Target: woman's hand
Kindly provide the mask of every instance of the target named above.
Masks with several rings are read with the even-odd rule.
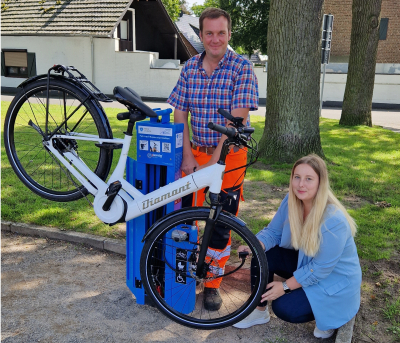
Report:
[[[237,251],[238,255],[240,252],[248,252],[249,256],[248,254],[249,257],[251,253],[252,255],[252,251],[251,250],[248,246],[242,245],[238,247]]]
[[[251,250],[248,246],[242,245],[238,247],[237,252],[237,253],[244,252],[245,252],[245,251],[249,253],[249,255],[252,254]],[[261,245],[263,250],[265,251],[265,247],[263,243],[260,240],[259,242]]]
[[[282,282],[274,281],[268,284],[267,285],[267,292],[262,295],[261,302],[267,301],[265,300],[271,301],[275,300],[285,294]]]

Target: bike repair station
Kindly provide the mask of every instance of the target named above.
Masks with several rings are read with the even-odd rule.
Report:
[[[158,109],[152,109],[160,116],[136,124],[137,138],[137,160],[127,157],[126,180],[143,193],[147,194],[181,178],[181,166],[183,151],[183,124],[175,124],[170,122],[171,109],[162,110]],[[146,303],[146,295],[142,283],[140,273],[140,259],[143,247],[142,239],[148,229],[159,219],[171,212],[181,208],[181,198],[162,207],[127,222],[126,233],[126,258],[127,286],[135,296],[137,303],[142,305]],[[172,255],[173,261],[169,261],[170,265],[176,266],[175,271],[165,265],[165,274],[160,282],[160,292],[171,293],[179,293],[196,281],[186,276],[187,271],[188,247],[187,240],[197,241],[197,229],[182,225],[171,233],[179,235],[186,231],[185,240],[173,237],[176,245],[170,249],[177,252]],[[186,304],[188,313],[193,310],[195,294],[193,294],[193,304]],[[157,198],[149,201],[151,206],[161,200]],[[164,259],[165,255],[159,258]],[[190,288],[195,290],[195,286]]]

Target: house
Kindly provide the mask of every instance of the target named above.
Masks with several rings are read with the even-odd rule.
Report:
[[[168,15],[161,0],[23,0],[9,0],[2,3],[1,24],[1,36],[2,60],[1,77],[2,89],[15,88],[27,77],[47,73],[48,69],[55,64],[73,65],[89,78],[103,93],[112,94],[113,86],[130,86],[143,96],[153,98],[164,98],[169,95],[179,76],[180,63],[192,57],[173,22]]]
[[[199,18],[194,16],[185,14],[182,11],[178,19],[175,23],[179,31],[181,36],[188,48],[188,49],[193,56],[200,53],[204,52],[204,47],[201,41],[199,33],[200,32],[199,27]]]
[[[396,0],[382,0],[381,9],[380,27],[377,57],[377,64],[400,64],[400,1]],[[352,21],[352,0],[325,0],[324,5],[324,13],[329,13],[334,15],[334,19],[332,39],[331,58],[331,62],[342,62],[347,63],[349,58]]]

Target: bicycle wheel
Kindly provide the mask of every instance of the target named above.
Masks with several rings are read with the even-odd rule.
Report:
[[[261,295],[265,292],[268,271],[266,258],[259,242],[242,221],[225,212],[221,212],[216,224],[231,229],[231,248],[221,250],[217,252],[209,250],[206,257],[207,275],[204,279],[197,278],[195,271],[205,225],[210,213],[210,208],[189,208],[172,213],[154,225],[154,229],[146,241],[141,256],[140,267],[141,277],[147,294],[161,311],[171,319],[183,325],[199,329],[216,329],[232,325],[247,316],[259,303]],[[203,305],[204,282],[210,282],[219,278],[222,280],[219,288],[221,297],[223,301],[221,308],[216,311],[206,310]],[[236,248],[243,244],[250,247],[257,266],[253,271],[255,278],[255,285],[251,286],[250,267],[250,258],[241,266],[241,261],[236,252]],[[218,260],[220,256],[230,256],[222,272],[218,272]]]
[[[41,131],[45,132],[47,96],[47,78],[26,85],[16,96],[10,105],[5,119],[4,136],[5,149],[12,168],[19,178],[31,191],[47,199],[61,202],[77,200],[88,193],[86,189],[77,180],[60,162],[54,155],[45,148],[43,136],[32,124],[36,125]],[[48,130],[52,132],[58,128],[57,133],[62,134],[90,134],[105,138],[112,138],[112,134],[104,126],[104,116],[79,88],[65,81],[50,79],[49,100]],[[111,166],[112,158],[111,152],[95,146],[93,141],[73,140],[66,140],[58,139],[56,143],[63,151],[71,151],[76,155],[95,173],[105,181]],[[67,117],[65,124],[61,125]]]

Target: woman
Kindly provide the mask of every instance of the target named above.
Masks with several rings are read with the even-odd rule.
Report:
[[[272,309],[279,318],[292,323],[301,323],[316,320],[314,335],[319,338],[327,338],[332,336],[335,329],[345,324],[357,314],[360,304],[361,269],[354,240],[356,224],[330,189],[326,164],[319,156],[313,154],[302,158],[294,164],[291,174],[289,193],[282,202],[276,214],[269,225],[256,235],[266,253],[269,269],[267,291],[262,296],[260,305],[248,317],[233,326],[239,328],[247,328],[257,324],[267,323],[270,319],[266,301],[272,301]],[[285,282],[273,281],[274,273],[284,278]],[[238,251],[250,251],[247,246],[239,246]]]

